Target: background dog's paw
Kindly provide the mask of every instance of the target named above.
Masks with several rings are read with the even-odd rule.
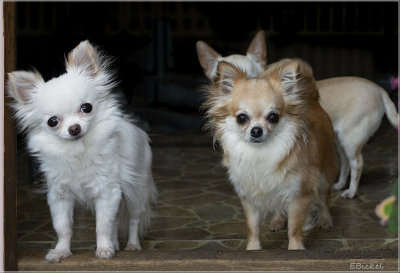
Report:
[[[355,196],[356,192],[349,189],[348,189],[344,191],[341,195],[342,198],[347,199],[351,199]]]
[[[51,262],[58,262],[71,256],[72,256],[72,252],[68,249],[51,249],[47,254],[45,257],[45,259]]]
[[[96,256],[99,258],[106,259],[110,259],[114,256],[115,252],[114,249],[110,248],[98,248],[96,251]]]
[[[338,182],[333,185],[333,189],[337,191],[341,190],[345,185],[346,184]]]
[[[138,251],[142,250],[141,246],[139,245],[141,244],[127,244],[127,245],[124,250],[127,251]]]

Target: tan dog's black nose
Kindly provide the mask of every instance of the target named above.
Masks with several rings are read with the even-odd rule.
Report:
[[[70,135],[75,136],[76,136],[81,132],[81,128],[79,124],[75,124],[75,125],[70,126],[68,130]]]
[[[251,133],[250,131],[252,137],[257,138],[261,137],[263,133],[263,132],[262,128],[258,127],[255,127],[251,129]]]

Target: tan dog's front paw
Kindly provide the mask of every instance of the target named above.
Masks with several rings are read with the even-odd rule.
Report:
[[[288,250],[305,250],[305,248],[303,242],[299,240],[291,239],[290,238],[289,243]]]
[[[327,229],[333,226],[332,219],[330,218],[323,217],[325,218],[320,218],[318,222],[318,224],[319,228],[323,229]]]

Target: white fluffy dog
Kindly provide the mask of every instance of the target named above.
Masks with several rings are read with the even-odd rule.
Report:
[[[111,90],[115,85],[112,75],[107,69],[108,61],[88,41],[84,41],[69,53],[66,62],[66,73],[58,77],[45,82],[38,72],[16,71],[8,75],[8,92],[15,100],[13,106],[20,129],[27,132],[29,150],[37,157],[47,180],[47,198],[55,230],[58,236],[58,242],[55,249],[50,250],[46,256],[47,260],[57,262],[72,255],[70,245],[72,233],[74,203],[82,203],[95,210],[97,241],[96,257],[111,259],[119,248],[118,237],[118,216],[125,215],[129,223],[129,236],[126,250],[141,250],[139,236],[149,224],[151,213],[151,203],[156,199],[156,188],[153,181],[151,170],[152,155],[147,134],[132,123],[129,118],[123,114]]]

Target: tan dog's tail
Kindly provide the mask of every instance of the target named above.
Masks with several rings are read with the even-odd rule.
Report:
[[[394,128],[399,129],[399,123],[398,114],[396,110],[395,106],[393,103],[385,90],[381,90],[381,96],[384,107],[384,110],[388,119]]]

